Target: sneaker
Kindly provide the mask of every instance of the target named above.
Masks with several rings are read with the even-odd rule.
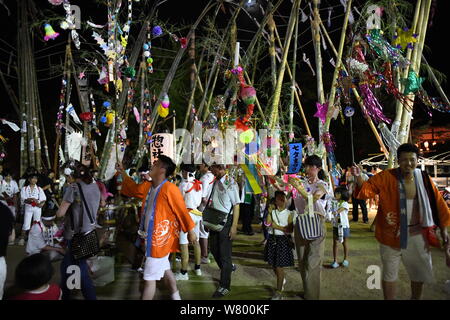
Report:
[[[201,263],[204,264],[210,264],[211,262],[209,258],[207,257],[202,257],[201,259]]]
[[[189,280],[189,277],[188,273],[183,274],[181,273],[177,273],[175,274],[175,278],[178,282],[179,281]]]
[[[177,256],[176,255],[175,261],[177,262],[181,262],[181,258]]]
[[[287,281],[286,278],[284,278],[282,288],[282,290],[283,292]]]
[[[234,264],[232,264],[232,272],[235,272],[237,270],[237,266]]]
[[[25,244],[25,240],[24,239],[20,239],[18,242],[19,247],[20,246],[24,246]]]
[[[331,265],[332,268],[338,268],[339,266],[339,265],[335,260]]]
[[[342,264],[344,267],[348,267],[349,265],[349,261],[348,260],[344,260],[342,263]]]
[[[282,293],[277,291],[272,297],[271,300],[283,300],[283,298]]]
[[[142,273],[144,272],[144,269],[141,267],[140,266],[137,270],[137,272]]]
[[[228,294],[229,294],[230,291],[228,289],[221,287],[219,287],[215,292],[212,297],[215,298],[220,298]]]
[[[202,276],[202,273],[201,269],[195,269],[194,271],[197,276]]]

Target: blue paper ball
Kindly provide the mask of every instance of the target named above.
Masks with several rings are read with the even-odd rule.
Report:
[[[107,119],[106,116],[102,116],[100,119],[101,124],[102,123],[106,123]]]
[[[105,108],[109,108],[111,105],[109,101],[105,101],[103,104],[103,105]]]
[[[143,46],[144,51],[145,50],[148,50],[149,48],[149,46],[146,42]]]
[[[154,37],[156,37],[160,36],[163,32],[161,27],[159,26],[155,26],[154,28],[153,26],[152,33]]]
[[[353,107],[349,106],[345,108],[344,113],[346,117],[352,117],[354,115],[355,111]]]

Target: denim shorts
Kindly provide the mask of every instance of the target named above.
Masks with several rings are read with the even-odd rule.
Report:
[[[348,238],[350,235],[350,228],[343,228],[343,236],[344,238]],[[338,234],[338,229],[337,227],[333,227],[333,238],[337,239],[339,237]]]

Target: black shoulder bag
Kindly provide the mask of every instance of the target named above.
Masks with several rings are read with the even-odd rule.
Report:
[[[230,211],[230,212],[226,212],[213,208],[209,205],[210,200],[214,192],[215,187],[216,183],[214,183],[212,191],[205,208],[203,212],[203,225],[212,231],[218,232],[222,231],[228,219],[230,213],[233,210],[233,206]]]
[[[80,183],[77,183],[82,201],[81,207],[80,228],[79,232],[74,234],[72,239],[71,252],[73,256],[76,260],[86,259],[91,257],[97,255],[100,250],[99,242],[97,234],[95,229],[86,233],[82,233],[84,211],[84,207],[87,211],[87,213],[90,220],[91,224],[95,223],[85,199]],[[71,213],[72,230],[74,230],[74,224],[73,213]]]

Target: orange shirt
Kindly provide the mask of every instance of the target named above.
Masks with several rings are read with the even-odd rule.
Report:
[[[179,243],[179,236],[180,228],[184,233],[194,228],[195,224],[190,216],[179,188],[174,184],[170,182],[166,182],[161,188],[156,203],[154,218],[154,224],[151,245],[151,257],[158,258],[163,257],[172,252],[176,252],[180,250]],[[146,181],[140,184],[136,184],[128,175],[124,175],[123,178],[121,193],[127,196],[142,199],[142,210],[144,210],[145,202],[150,189],[153,183]],[[145,212],[142,212],[141,219],[145,219]]]
[[[379,195],[379,202],[376,220],[376,224],[375,235],[377,240],[382,244],[397,248],[400,248],[400,199],[396,169],[390,169],[381,172],[374,176],[364,183],[357,197],[359,199],[369,199],[374,197],[375,195]],[[434,183],[431,181],[436,200],[440,223],[440,227],[445,227],[450,226],[450,212],[445,202]]]

